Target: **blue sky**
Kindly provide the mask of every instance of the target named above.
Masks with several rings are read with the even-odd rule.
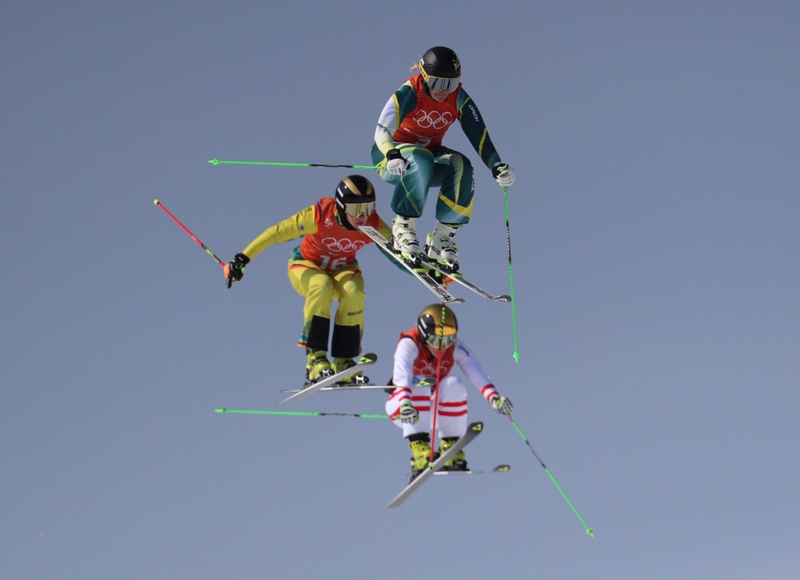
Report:
[[[0,576],[7,578],[402,578],[422,573],[459,578],[514,577],[615,579],[793,577],[800,566],[796,539],[797,500],[800,242],[798,76],[800,6],[790,2],[412,2],[382,6],[360,1],[324,4],[302,0],[291,3],[15,3],[5,6],[0,24],[1,245],[7,264],[2,280],[0,476]],[[468,301],[457,309],[461,333],[500,390],[515,402],[514,418],[597,535],[591,539],[513,427],[470,388],[470,420],[484,420],[486,430],[467,452],[472,467],[512,464],[506,476],[432,479],[398,511],[382,509],[405,484],[409,452],[397,428],[381,420],[219,415],[215,408],[270,409],[303,379],[304,355],[295,345],[302,322],[302,302],[285,275],[292,243],[270,248],[250,263],[244,282],[227,291],[218,266],[152,202],[157,198],[225,261],[266,228],[330,194],[348,170],[210,165],[208,159],[368,164],[374,126],[383,105],[427,47],[452,46],[462,59],[464,85],[480,108],[499,153],[517,172],[509,197],[520,362],[515,363],[511,309],[454,289]],[[373,379],[388,379],[396,340],[433,296],[369,247],[358,256],[367,282],[365,349],[379,355]],[[509,291],[503,195],[487,168],[477,167],[474,219],[457,235],[463,272],[495,294]],[[384,394],[320,393],[295,406],[302,411],[383,413]],[[390,219],[390,187],[372,174],[380,214]],[[480,162],[457,126],[444,142]],[[420,229],[434,225],[430,203]]]

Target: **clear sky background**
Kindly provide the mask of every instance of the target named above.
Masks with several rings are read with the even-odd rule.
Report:
[[[6,2],[0,10],[0,245],[5,262],[0,320],[0,577],[11,579],[399,578],[706,579],[795,578],[800,567],[798,479],[800,219],[799,6],[798,2],[528,2],[297,2]],[[461,55],[464,85],[481,109],[500,155],[517,170],[509,195],[520,361],[515,363],[511,309],[454,288],[468,303],[457,308],[461,333],[502,393],[513,399],[515,419],[597,536],[592,539],[508,420],[493,411],[470,384],[470,420],[484,420],[486,432],[467,449],[472,468],[511,463],[509,475],[433,479],[397,511],[383,509],[407,482],[409,450],[397,427],[378,419],[217,415],[216,408],[279,410],[280,391],[302,385],[305,353],[297,347],[303,303],[285,276],[291,243],[270,248],[251,263],[241,284],[226,290],[220,269],[152,200],[161,202],[226,262],[267,227],[331,194],[347,170],[208,164],[213,159],[369,165],[374,126],[384,104],[426,49],[442,43]],[[367,283],[365,350],[380,355],[372,378],[387,380],[398,333],[409,328],[433,295],[370,247],[358,255]],[[495,294],[509,291],[503,194],[456,125],[444,143],[469,155],[478,169],[473,220],[458,234],[462,270]],[[299,411],[383,413],[383,392],[320,393],[294,406]],[[381,215],[390,220],[390,187],[372,174]],[[420,223],[423,234],[433,226],[432,198]]]

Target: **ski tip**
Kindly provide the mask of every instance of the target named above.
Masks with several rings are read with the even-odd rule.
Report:
[[[466,300],[463,298],[455,298],[448,303],[453,304],[462,304],[466,303]]]
[[[510,465],[506,464],[501,464],[492,469],[493,472],[506,472],[510,471]]]
[[[480,422],[475,422],[470,424],[468,428],[468,430],[472,431],[479,432],[483,430],[483,422],[478,421]]]
[[[359,359],[359,363],[363,363],[376,362],[378,357],[375,353],[369,353],[364,355]]]
[[[512,298],[510,296],[506,295],[501,295],[497,297],[496,297],[495,301],[506,303],[510,303],[512,302]]]

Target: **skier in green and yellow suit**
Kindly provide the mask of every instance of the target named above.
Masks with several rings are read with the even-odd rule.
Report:
[[[391,228],[377,215],[375,192],[372,182],[360,175],[352,175],[339,182],[334,198],[322,198],[314,205],[267,229],[254,240],[225,267],[224,272],[229,286],[243,277],[245,265],[258,254],[273,244],[304,237],[301,244],[294,250],[288,264],[288,275],[295,290],[306,299],[304,309],[304,323],[299,345],[306,348],[307,355],[306,378],[311,383],[345,370],[356,364],[353,358],[360,354],[364,320],[365,285],[361,271],[356,260],[356,251],[374,241],[359,230],[359,226],[368,225],[378,229],[387,239],[391,234]],[[327,356],[333,299],[339,302],[335,316],[331,345],[332,365]],[[350,377],[347,382],[366,382],[366,377]]]
[[[457,250],[453,241],[457,229],[470,220],[474,190],[473,168],[467,156],[441,145],[443,138],[450,125],[458,121],[475,150],[501,186],[507,187],[514,183],[514,170],[507,164],[502,162],[491,140],[478,108],[461,85],[461,64],[455,52],[447,47],[438,46],[429,49],[411,70],[421,73],[408,78],[388,101],[379,118],[371,157],[382,179],[396,185],[391,205],[397,216],[393,222],[394,247],[406,260],[419,261],[420,246],[416,231],[416,220],[422,215],[429,187],[440,187],[436,210],[437,223],[432,233],[427,236],[427,256],[452,270],[458,269]]]

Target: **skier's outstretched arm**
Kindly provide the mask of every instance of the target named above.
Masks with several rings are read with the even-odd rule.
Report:
[[[315,208],[312,206],[265,230],[246,247],[244,251],[236,255],[232,261],[224,267],[223,272],[230,288],[232,284],[241,280],[244,274],[244,267],[257,255],[273,244],[293,240],[308,234],[316,233],[317,229],[315,215]]]
[[[508,398],[500,395],[491,380],[484,372],[479,362],[468,346],[459,339],[457,339],[455,346],[454,360],[469,379],[480,391],[483,396],[492,406],[497,412],[509,416],[513,409],[513,405]]]
[[[482,116],[477,106],[463,87],[458,97],[459,120],[465,134],[485,165],[492,170],[492,175],[502,187],[507,187],[513,184],[515,178],[513,169],[506,163],[502,162],[489,134]]]

